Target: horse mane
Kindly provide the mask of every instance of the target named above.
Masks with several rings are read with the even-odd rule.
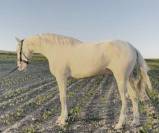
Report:
[[[35,38],[40,40],[41,42],[45,43],[49,44],[48,43],[52,45],[75,45],[83,42],[79,40],[72,37],[68,37],[63,35],[60,35],[52,33],[44,33],[42,34],[33,36],[29,39],[33,39],[34,41]]]

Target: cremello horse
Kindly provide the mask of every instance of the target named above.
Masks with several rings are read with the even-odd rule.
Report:
[[[145,61],[141,55],[132,45],[127,42],[118,40],[99,43],[90,44],[84,43],[76,39],[59,35],[53,34],[43,34],[41,35],[36,35],[22,40],[16,39],[18,40],[17,53],[17,64],[20,71],[26,69],[27,65],[32,53],[40,53],[44,55],[48,59],[50,71],[56,78],[58,85],[60,94],[61,110],[61,116],[57,119],[57,123],[61,126],[65,125],[68,114],[66,99],[66,83],[68,77],[81,78],[90,77],[95,75],[104,73],[111,70],[116,80],[122,103],[119,120],[115,128],[120,129],[125,124],[127,104],[126,95],[127,91],[132,102],[133,108],[133,120],[132,125],[134,126],[139,124],[139,111],[138,107],[139,95],[142,91],[144,91],[146,86],[151,90],[151,84],[149,78],[147,74],[147,67]],[[133,71],[136,67],[138,76],[133,76]]]

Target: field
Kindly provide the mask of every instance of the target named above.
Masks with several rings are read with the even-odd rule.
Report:
[[[69,114],[68,125],[63,129],[62,129],[55,125],[55,122],[60,113],[60,106],[58,89],[57,84],[54,77],[50,74],[47,60],[39,55],[34,56],[30,65],[27,71],[23,72],[19,72],[17,71],[4,78],[2,77],[16,66],[16,56],[13,54],[0,54],[0,123],[0,132],[9,133],[56,133],[60,132],[73,133],[80,133],[86,132],[103,133],[108,132],[112,133],[117,131],[114,130],[114,126],[118,120],[121,103],[117,88],[116,82],[112,75],[105,75],[98,76],[91,78],[82,79],[78,80],[73,79],[69,79],[68,84],[68,89],[67,98],[69,109]],[[159,71],[159,60],[147,60],[148,63],[151,69],[149,72],[150,77],[154,88],[153,92],[149,92],[149,96],[151,97],[151,102],[140,102],[141,122],[141,126],[137,128],[132,128],[128,125],[132,122],[132,116],[131,103],[129,100],[128,109],[128,118],[127,123],[125,127],[121,132],[128,132],[133,131],[144,133],[158,133],[159,131]]]

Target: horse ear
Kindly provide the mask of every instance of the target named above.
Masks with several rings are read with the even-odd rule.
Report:
[[[21,39],[20,39],[16,37],[15,38],[18,43],[21,43]]]

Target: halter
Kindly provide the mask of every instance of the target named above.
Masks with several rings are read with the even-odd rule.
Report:
[[[29,61],[28,60],[29,60],[27,56],[23,53],[23,44],[24,40],[21,41],[20,50],[20,62],[25,62],[23,63],[29,64]],[[23,60],[22,58],[22,54],[23,55],[27,60]]]

